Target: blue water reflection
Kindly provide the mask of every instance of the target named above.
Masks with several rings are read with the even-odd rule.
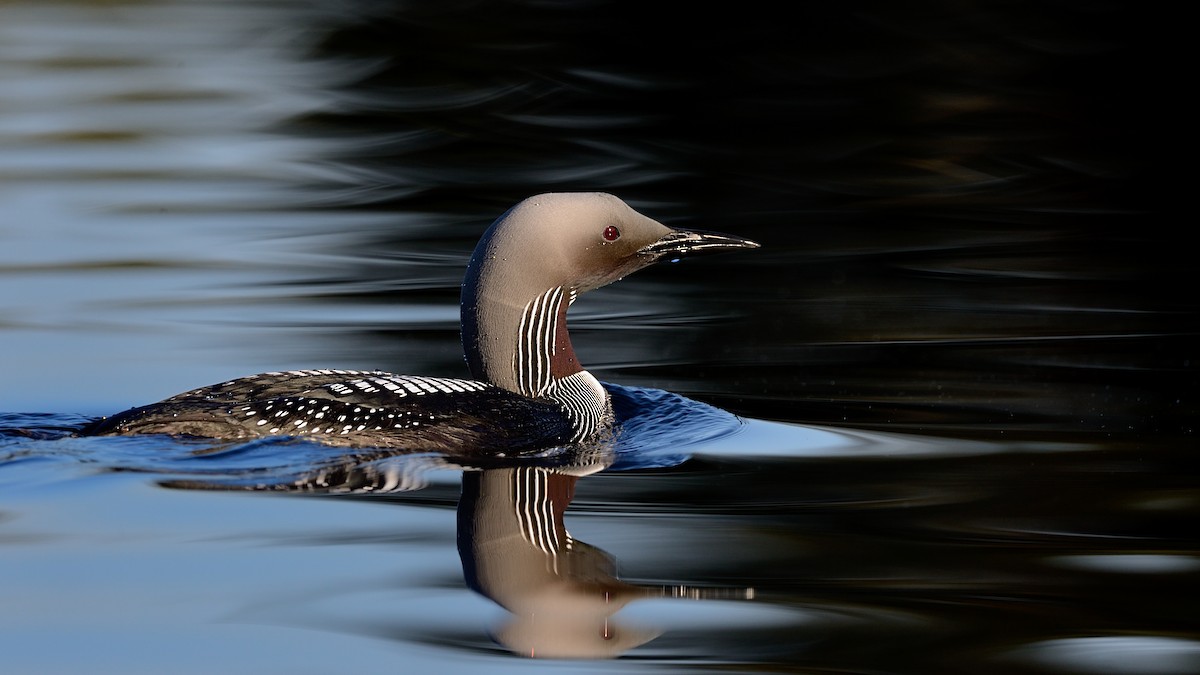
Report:
[[[600,543],[610,538],[622,548],[639,540],[627,531],[601,530],[594,545],[571,534],[569,507],[579,484],[598,472],[631,471],[646,478],[697,457],[754,459],[913,456],[956,454],[954,448],[936,439],[852,433],[740,420],[727,413],[665,392],[612,386],[620,431],[605,448],[587,444],[539,457],[511,460],[349,450],[279,437],[238,444],[149,436],[104,438],[72,436],[88,419],[74,415],[0,415],[0,460],[7,501],[25,513],[65,511],[62,522],[26,518],[5,540],[50,558],[13,576],[37,587],[84,564],[105,578],[105,587],[131,597],[162,593],[141,571],[126,579],[128,556],[147,550],[133,570],[179,552],[192,558],[182,569],[172,562],[172,575],[205,575],[196,565],[222,567],[222,574],[260,575],[253,566],[242,572],[204,556],[217,555],[230,543],[269,548],[372,546],[405,550],[405,560],[374,556],[357,579],[339,562],[337,579],[310,577],[323,563],[308,554],[287,575],[218,603],[234,622],[309,627],[349,634],[480,649],[484,634],[514,653],[535,658],[614,658],[641,646],[662,658],[687,658],[696,648],[671,634],[747,633],[743,648],[760,652],[774,631],[825,632],[837,626],[887,620],[878,609],[815,602],[799,609],[750,587],[704,581],[626,581],[617,572],[621,562]],[[400,520],[355,517],[339,526],[286,509],[240,516],[246,502],[177,503],[160,510],[144,479],[112,481],[112,477],[145,478],[165,487],[189,492],[347,496],[393,507]],[[710,560],[750,560],[761,554],[739,528],[721,525],[719,504],[679,509],[660,497],[643,504],[659,517],[687,517],[716,508],[698,531],[666,526],[632,559],[677,558],[676,551],[700,551],[717,539],[727,546],[746,538],[747,550],[729,549]],[[444,589],[446,569],[437,565],[455,530],[464,584],[509,612],[504,618],[444,591],[397,606],[359,607],[362,585],[398,564],[416,590],[441,577],[433,586]],[[583,514],[620,513],[637,503],[636,490],[623,489],[624,508],[608,498],[584,503]],[[101,534],[123,524],[137,531],[172,531],[165,542],[151,543],[163,535]],[[888,508],[888,501],[839,501],[839,508]],[[794,443],[792,454],[760,441],[787,437]],[[56,540],[77,547],[69,562],[57,550]],[[738,509],[784,506],[749,498]],[[107,493],[99,509],[87,495],[97,487]],[[457,526],[430,512],[457,510]],[[127,612],[135,622],[156,619],[138,608]],[[327,589],[316,594],[283,590],[298,585]],[[254,524],[255,532],[229,526],[233,521]],[[73,487],[85,477],[94,487],[82,491]],[[478,626],[478,634],[463,633],[462,622]],[[188,612],[204,611],[204,603],[191,603]],[[89,547],[116,536],[98,552]]]

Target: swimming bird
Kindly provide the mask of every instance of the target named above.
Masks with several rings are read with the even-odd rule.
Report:
[[[609,393],[578,361],[567,330],[567,310],[580,296],[658,261],[695,253],[758,248],[757,242],[729,235],[670,228],[638,212],[612,194],[589,192],[540,194],[521,201],[499,217],[483,235],[470,260],[461,289],[461,342],[472,379],[400,375],[374,371],[322,369],[264,373],[203,387],[101,419],[80,432],[84,435],[166,434],[239,441],[271,436],[295,436],[334,446],[432,451],[517,453],[593,439],[611,428],[613,416]]]

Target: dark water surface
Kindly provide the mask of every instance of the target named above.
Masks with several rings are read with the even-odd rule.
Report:
[[[1158,163],[1161,149],[1178,147],[1170,51],[1148,18],[1108,2],[871,2],[683,8],[619,2],[117,1],[0,2],[0,672],[618,672],[1190,673],[1200,671],[1197,420],[1197,311],[1192,260],[1165,199],[1183,180]],[[657,266],[585,297],[572,310],[572,338],[584,364],[617,391],[652,401],[616,445],[530,463],[458,465],[433,456],[350,456],[288,440],[219,448],[211,443],[69,437],[87,419],[251,372],[323,366],[464,377],[458,334],[458,281],[486,224],[519,199],[546,190],[609,190],[667,224],[729,232],[762,242],[760,251]],[[740,416],[665,396],[670,391]]]

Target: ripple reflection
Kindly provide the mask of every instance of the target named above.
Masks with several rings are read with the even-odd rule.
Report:
[[[1200,670],[1200,641],[1157,636],[1093,636],[1039,641],[1012,651],[1007,657],[1017,661],[1076,672],[1123,674],[1128,673],[1157,673],[1163,675],[1194,673]]]

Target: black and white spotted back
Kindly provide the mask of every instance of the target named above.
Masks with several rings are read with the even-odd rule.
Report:
[[[348,447],[378,447],[411,450],[505,450],[517,452],[526,447],[569,442],[576,433],[563,408],[553,402],[533,400],[479,381],[391,374],[375,371],[331,370],[324,369],[265,373],[188,391],[151,405],[135,408],[100,421],[87,433],[107,435],[158,433],[236,440],[275,435],[310,437],[325,444]]]

